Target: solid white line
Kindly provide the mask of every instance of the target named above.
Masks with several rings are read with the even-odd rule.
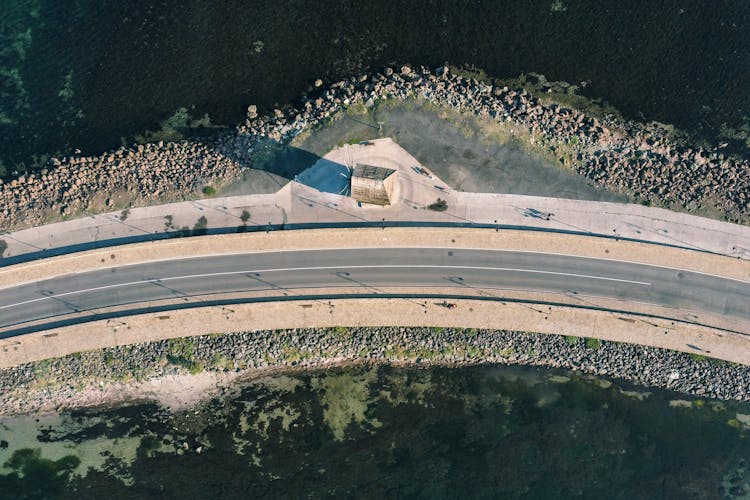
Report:
[[[227,256],[252,255],[274,253],[319,252],[335,251],[388,249],[393,250],[424,250],[469,251],[516,253],[522,253],[554,256],[628,264],[657,268],[680,272],[684,272],[716,278],[724,279],[750,285],[750,281],[723,275],[715,274],[687,268],[683,268],[630,260],[622,260],[611,258],[541,251],[497,248],[467,247],[425,246],[414,247],[410,246],[388,246],[380,247],[370,246],[358,247],[351,247],[314,248],[302,249],[284,249],[252,250],[244,252],[232,252],[200,255],[194,256],[182,256],[159,259],[149,260],[112,267],[125,267],[136,266],[144,264],[182,260],[201,259]],[[101,269],[90,270],[70,273],[71,274],[80,274],[97,271]],[[17,284],[0,287],[0,290],[17,286]],[[730,257],[725,254],[714,254],[717,256]],[[650,244],[658,245],[658,243],[644,242]],[[677,248],[684,250],[691,250],[686,248]],[[0,273],[4,272],[0,268]]]
[[[0,306],[0,310],[50,299],[85,293],[140,284],[155,283],[184,279],[213,277],[218,276],[254,273],[281,272],[310,270],[361,269],[420,268],[455,269],[518,272],[564,276],[650,286],[651,283],[646,282],[606,277],[559,272],[512,268],[469,266],[410,265],[360,265],[358,266],[322,266],[264,269],[211,273],[160,278],[107,285],[57,294],[29,300],[3,306]]]

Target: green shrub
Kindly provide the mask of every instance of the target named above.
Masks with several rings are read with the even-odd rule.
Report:
[[[212,196],[216,194],[216,189],[211,186],[206,186],[202,189],[202,193],[207,196]]]
[[[429,204],[427,208],[431,210],[436,211],[442,212],[447,210],[448,206],[446,201],[440,198],[438,198],[435,203]]]
[[[197,221],[193,229],[193,235],[205,235],[207,232],[207,220],[205,216],[201,216]]]

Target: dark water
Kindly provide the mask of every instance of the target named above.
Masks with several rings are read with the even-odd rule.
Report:
[[[275,377],[251,384],[232,397],[216,400],[203,409],[172,415],[150,405],[72,413],[35,421],[29,418],[0,420],[0,439],[9,443],[1,452],[0,491],[5,498],[40,495],[71,498],[260,498],[349,497],[376,498],[730,498],[750,492],[750,442],[750,405],[711,402],[666,392],[625,387],[602,379],[581,378],[568,372],[508,367],[453,369],[397,369],[381,367]]]
[[[0,157],[6,168],[43,159],[44,154],[78,148],[92,154],[158,128],[167,119],[167,129],[181,131],[209,124],[234,125],[241,119],[248,102],[267,107],[297,98],[317,76],[330,80],[391,63],[475,65],[496,77],[513,77],[523,72],[541,72],[551,79],[585,84],[584,93],[605,99],[630,117],[660,120],[719,141],[722,123],[734,128],[732,146],[743,145],[750,130],[739,130],[750,115],[750,5],[746,2],[623,1],[605,0],[453,1],[421,0],[414,1],[262,0],[251,2],[232,0],[2,0],[0,11]]]

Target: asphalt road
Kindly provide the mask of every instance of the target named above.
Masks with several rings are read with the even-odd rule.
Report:
[[[415,249],[359,249],[281,252],[219,256],[148,263],[69,275],[0,290],[0,330],[21,326],[31,321],[52,320],[74,312],[98,310],[129,304],[142,306],[151,301],[174,298],[182,300],[192,296],[275,290],[294,295],[305,294],[305,288],[350,287],[353,293],[378,293],[381,288],[408,287],[453,288],[457,296],[472,288],[503,290],[541,291],[574,294],[584,303],[587,296],[621,300],[623,310],[631,310],[634,303],[646,303],[723,316],[740,320],[750,320],[750,283],[698,273],[632,263],[552,254],[483,250]]]

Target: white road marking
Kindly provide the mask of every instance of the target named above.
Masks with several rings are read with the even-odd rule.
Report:
[[[464,266],[414,265],[361,265],[357,266],[324,266],[281,268],[234,271],[169,277],[135,281],[102,286],[56,294],[7,305],[0,306],[0,310],[9,308],[72,295],[123,287],[140,284],[155,283],[184,279],[201,278],[252,273],[285,272],[292,271],[317,270],[377,269],[420,268],[479,270],[494,271],[519,272],[563,276],[626,283],[651,287],[651,283],[646,282],[590,275],[549,271],[498,267]]]
[[[110,267],[128,267],[159,262],[167,262],[175,260],[184,260],[243,255],[252,255],[272,253],[321,252],[333,251],[386,249],[391,250],[431,250],[464,251],[496,252],[511,253],[527,253],[590,260],[628,264],[651,267],[695,274],[738,282],[744,284],[750,284],[749,280],[695,270],[639,261],[623,260],[611,258],[564,253],[517,249],[471,247],[423,246],[419,247],[405,246],[386,246],[382,247],[368,246],[359,247],[353,246],[351,247],[342,247],[295,249],[274,249],[252,250],[241,252],[232,252],[212,254],[169,257],[170,258],[148,260],[120,265],[115,265]],[[86,270],[81,272],[76,271],[70,274],[82,274],[93,271]],[[0,288],[0,290],[13,287],[18,285],[14,284]],[[720,257],[726,254],[715,254]],[[4,269],[0,269],[1,274]]]
[[[133,263],[119,264],[98,268],[71,272],[58,275],[51,275],[43,279],[53,279],[59,277],[99,271],[106,269],[130,267],[161,262],[245,255],[252,255],[272,253],[319,252],[349,250],[368,250],[381,248],[390,249],[463,251],[461,250],[492,252],[521,253],[528,253],[584,259],[637,265],[665,269],[680,272],[684,272],[732,281],[744,284],[750,284],[748,280],[691,269],[663,265],[652,263],[601,257],[551,252],[517,249],[490,248],[480,247],[456,247],[434,246],[413,247],[409,246],[392,246],[376,247],[372,246],[354,247],[327,247],[311,249],[271,249],[251,250],[239,252],[226,252],[209,254],[182,256],[145,260]],[[38,279],[0,286],[0,290],[3,290],[42,281]],[[0,269],[0,275],[14,270],[12,265]],[[112,253],[113,249],[108,249],[92,255],[103,255]],[[79,255],[74,254],[69,256],[64,256],[60,260],[79,258]],[[30,266],[45,265],[44,261]]]

